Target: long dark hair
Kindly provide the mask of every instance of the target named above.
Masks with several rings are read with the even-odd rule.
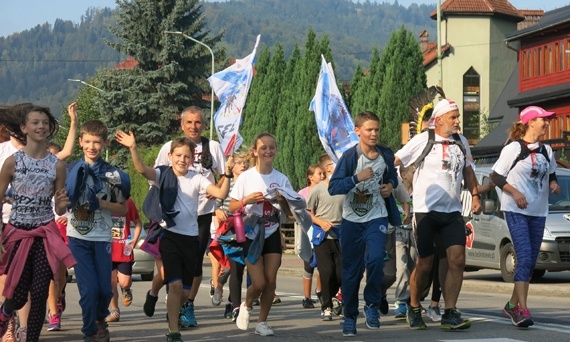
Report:
[[[52,114],[49,108],[35,105],[31,103],[21,103],[14,105],[0,105],[0,123],[9,131],[10,135],[21,143],[25,145],[27,141],[27,136],[21,131],[21,126],[26,124],[28,118],[28,114],[32,112],[38,112],[43,113],[48,117],[49,123],[49,133],[47,137],[48,140],[56,134],[58,129],[58,122]]]

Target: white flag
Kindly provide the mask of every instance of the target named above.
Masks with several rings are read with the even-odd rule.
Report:
[[[242,59],[238,59],[229,67],[211,76],[208,80],[217,97],[221,104],[214,117],[214,124],[225,156],[229,156],[240,147],[243,140],[238,132],[242,112],[251,83],[253,76],[253,67],[255,60],[255,55],[260,39],[260,35],[258,35],[256,41],[255,46],[251,54]]]
[[[316,123],[320,140],[326,152],[331,158],[336,163],[344,151],[355,145],[359,140],[354,130],[354,125],[352,118],[337,86],[332,65],[326,62],[325,58],[321,54],[322,62],[316,92],[309,109],[315,113]]]

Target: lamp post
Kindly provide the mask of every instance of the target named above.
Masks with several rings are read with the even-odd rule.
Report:
[[[215,71],[214,70],[215,61],[214,54],[212,50],[209,46],[198,40],[188,35],[187,35],[180,31],[164,31],[164,33],[169,34],[181,35],[181,36],[207,48],[211,55],[211,74],[213,75]],[[213,130],[214,124],[213,126],[214,108],[214,90],[215,89],[211,88],[211,104],[210,127],[210,139],[214,138],[213,137]]]
[[[68,79],[68,81],[74,82],[78,82],[84,85],[88,86],[97,90],[104,93],[105,91],[84,81],[79,79]]]

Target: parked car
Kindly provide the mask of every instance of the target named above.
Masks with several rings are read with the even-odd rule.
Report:
[[[154,274],[155,266],[155,262],[153,257],[147,253],[141,250],[140,247],[144,241],[147,235],[147,229],[142,229],[140,237],[136,247],[133,252],[134,254],[133,275],[138,273],[141,277],[141,280],[146,281],[152,281]],[[68,274],[67,281],[70,282],[75,274],[73,268],[68,269]],[[134,230],[133,226],[130,230]]]
[[[491,269],[500,270],[503,278],[506,282],[513,282],[516,257],[512,241],[504,215],[500,210],[500,204],[501,190],[497,187],[482,196],[483,212],[479,215],[473,215],[466,217],[467,225],[473,232],[467,237],[466,252],[466,270]],[[557,195],[550,193],[549,198],[549,212],[546,222],[543,240],[539,253],[533,279],[537,279],[543,276],[545,272],[564,271],[570,270],[570,169],[558,168],[557,173],[558,181],[562,192]],[[491,166],[477,166],[475,173],[480,184],[489,184],[489,175],[492,171]],[[469,196],[461,196],[465,198],[472,198]]]

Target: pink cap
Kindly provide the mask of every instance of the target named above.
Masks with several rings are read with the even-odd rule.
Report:
[[[543,118],[551,118],[555,116],[555,112],[549,112],[542,108],[537,106],[529,106],[522,110],[519,116],[520,119],[523,124],[527,124],[530,121],[536,118],[542,117]]]

